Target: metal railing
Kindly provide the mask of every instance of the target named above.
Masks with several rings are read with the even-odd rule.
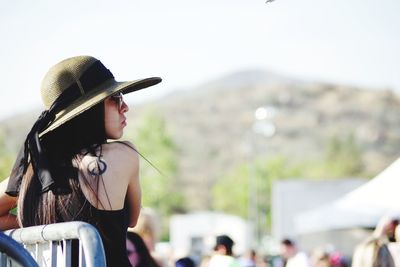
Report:
[[[16,241],[10,237],[1,232],[0,233],[0,266],[4,267],[13,266],[33,267],[37,267],[38,265],[35,260],[23,246]]]
[[[23,244],[25,248],[32,256],[40,266],[45,266],[58,267],[63,266],[68,267],[72,266],[72,240],[79,240],[78,256],[79,266],[86,267],[105,267],[106,263],[104,250],[101,238],[95,227],[85,222],[65,222],[53,224],[28,227],[6,231],[5,234],[11,237],[19,243]]]

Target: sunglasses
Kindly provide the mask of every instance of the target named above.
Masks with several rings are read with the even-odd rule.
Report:
[[[122,107],[124,102],[122,93],[118,92],[120,93],[115,94],[111,96],[110,95],[111,100],[115,102],[117,106],[119,111],[123,110],[122,109]]]

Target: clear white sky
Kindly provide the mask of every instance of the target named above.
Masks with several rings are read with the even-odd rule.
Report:
[[[125,0],[70,0],[66,1],[32,0],[5,1],[0,2],[0,76],[2,81],[0,91],[0,119],[41,105],[39,90],[42,78],[50,66],[67,57],[84,54],[92,55],[100,59],[113,73],[117,80],[127,80],[150,76],[161,76],[164,82],[156,87],[130,96],[128,100],[137,99],[138,95],[164,93],[177,88],[185,88],[197,85],[224,74],[243,69],[262,69],[302,78],[374,87],[400,89],[400,0],[276,0],[266,5],[265,0]]]

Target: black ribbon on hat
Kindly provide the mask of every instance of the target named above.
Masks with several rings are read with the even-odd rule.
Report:
[[[42,148],[40,142],[39,134],[47,128],[55,119],[58,112],[71,104],[86,93],[91,91],[95,87],[108,80],[115,78],[112,74],[100,61],[96,61],[82,74],[79,80],[63,91],[61,95],[56,99],[48,110],[43,111],[36,121],[28,134],[23,146],[19,152],[11,173],[7,190],[7,193],[14,196],[18,195],[22,179],[25,174],[30,163],[32,164],[33,172],[33,178],[38,180],[40,184],[39,193],[43,193],[51,190],[56,194],[66,194],[72,191],[67,182],[60,177],[56,177],[52,175],[52,171],[45,153]]]

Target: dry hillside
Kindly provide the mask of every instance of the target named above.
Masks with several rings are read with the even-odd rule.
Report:
[[[377,173],[399,156],[400,147],[400,97],[390,90],[371,90],[355,87],[331,84],[305,82],[287,78],[266,72],[250,71],[233,74],[191,89],[174,93],[130,110],[129,116],[133,120],[141,114],[145,106],[155,106],[167,122],[168,132],[172,135],[179,150],[179,179],[193,202],[191,206],[197,208],[206,208],[210,201],[210,189],[214,181],[238,163],[245,162],[254,155],[284,155],[294,161],[320,157],[328,139],[333,136],[344,136],[352,133],[362,149],[364,164],[371,173]],[[21,115],[1,122],[1,128],[9,137],[9,145],[13,146],[21,141],[38,111],[31,114]],[[255,121],[254,112],[259,106],[273,106],[276,110],[276,114],[272,121],[276,128],[276,133],[271,137],[265,137],[251,130]]]

